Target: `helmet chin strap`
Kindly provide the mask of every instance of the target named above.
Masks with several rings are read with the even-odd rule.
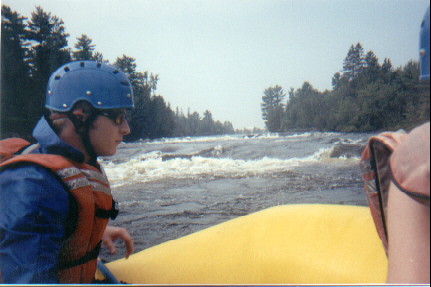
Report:
[[[93,166],[97,166],[97,158],[98,156],[95,151],[92,143],[91,142],[89,132],[90,134],[90,129],[93,123],[96,119],[98,115],[95,113],[91,113],[89,117],[84,121],[79,120],[73,113],[74,112],[69,112],[68,115],[69,118],[73,124],[75,128],[77,134],[81,137],[84,147],[84,148],[88,155],[90,159],[87,163]]]

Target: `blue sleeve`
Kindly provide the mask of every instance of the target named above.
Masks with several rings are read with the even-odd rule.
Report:
[[[66,220],[69,212],[69,196],[57,178],[47,169],[33,165],[5,169],[0,175],[0,266],[2,283],[20,283],[24,284],[35,283],[58,283],[56,267],[58,260],[58,254],[65,237]]]

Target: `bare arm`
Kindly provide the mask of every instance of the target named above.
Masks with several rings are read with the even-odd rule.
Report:
[[[389,264],[388,271],[387,283],[430,283],[430,207],[422,204],[416,201],[406,194],[401,191],[392,183],[389,192],[387,219],[388,225],[389,250],[388,255]]]

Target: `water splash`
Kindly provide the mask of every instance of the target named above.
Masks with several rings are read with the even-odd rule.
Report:
[[[111,162],[105,165],[105,169],[112,186],[115,187],[128,183],[157,181],[165,178],[178,178],[219,177],[226,178],[255,177],[288,171],[294,167],[311,162],[316,162],[323,159],[329,159],[330,148],[322,148],[313,155],[303,158],[293,158],[285,160],[265,157],[258,160],[243,160],[224,158],[209,158],[198,156],[194,156],[189,159],[181,158],[176,158],[168,160],[163,160],[161,152],[152,152],[139,159],[135,158],[125,163],[115,164]]]

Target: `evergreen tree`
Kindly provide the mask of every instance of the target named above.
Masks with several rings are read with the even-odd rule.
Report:
[[[187,129],[187,119],[182,110],[180,111],[178,107],[177,106],[176,110],[174,122],[174,129],[173,136],[176,137],[184,137],[188,135],[189,135]]]
[[[356,46],[352,45],[350,48],[348,53],[344,61],[343,66],[343,76],[345,76],[350,80],[357,78],[362,71],[365,64],[365,60],[364,58],[362,45],[359,42]]]
[[[47,81],[49,77],[57,68],[71,60],[69,49],[67,47],[67,39],[70,35],[65,32],[64,22],[56,16],[51,16],[51,12],[47,13],[38,5],[35,12],[32,12],[32,16],[28,24],[29,28],[28,38],[36,43],[33,46],[33,60],[35,76],[39,76]]]
[[[277,132],[282,130],[283,120],[283,115],[285,104],[283,103],[285,96],[283,89],[281,86],[276,85],[275,87],[270,87],[264,90],[264,94],[262,98],[263,103],[261,103],[262,117],[265,122],[266,126],[270,132]]]
[[[171,109],[169,105],[166,104],[162,96],[158,95],[159,96],[152,96],[151,100],[149,112],[150,112],[149,117],[150,121],[148,125],[147,124],[148,129],[146,132],[148,138],[154,139],[155,138],[169,137],[172,136],[174,128],[174,113]]]
[[[202,130],[201,133],[205,135],[212,135],[217,133],[214,130],[214,121],[212,115],[212,113],[208,110],[206,110],[203,115],[202,123],[201,128],[202,126]]]
[[[97,52],[93,54],[92,59],[93,60],[99,62],[109,63],[109,61],[108,60],[104,60],[103,54],[98,52]]]
[[[153,92],[153,95],[157,87],[157,82],[159,79],[157,74],[155,78],[151,73],[151,79],[149,83],[148,78],[148,72],[141,73],[136,70],[137,66],[135,58],[124,55],[122,58],[117,58],[114,64],[117,67],[127,75],[135,91],[144,94],[149,97]]]
[[[26,136],[31,132],[31,121],[29,122],[28,116],[32,114],[32,105],[27,103],[30,95],[30,70],[28,42],[26,38],[27,32],[27,26],[25,23],[26,18],[21,16],[17,12],[13,12],[8,6],[2,4],[1,19],[2,26],[1,30],[1,118],[0,120],[1,124],[0,139],[15,134]]]
[[[154,95],[157,88],[157,85],[159,78],[157,73],[155,76],[151,73],[150,76],[150,80],[149,84],[151,88],[152,94]]]
[[[429,120],[430,116],[430,93],[429,82],[419,81],[420,70],[419,69],[419,62],[415,61],[409,61],[403,68],[401,71],[397,71],[402,89],[401,88],[400,94],[405,100],[403,112],[403,128],[410,129]]]
[[[319,121],[321,117],[321,113],[325,111],[321,109],[322,101],[320,93],[308,82],[304,82],[303,86],[295,92],[292,88],[289,94],[289,100],[286,109],[284,117],[284,121],[285,127],[305,129],[311,128],[315,128]]]
[[[316,128],[320,130],[346,132],[365,132],[385,130],[409,129],[429,120],[430,116],[429,99],[429,83],[419,82],[419,63],[411,60],[404,68],[393,69],[390,59],[386,58],[380,66],[377,56],[370,50],[364,58],[363,64],[355,59],[362,58],[362,48],[359,44],[351,47],[345,60],[343,74],[337,72],[332,79],[333,90],[321,93],[313,89],[311,85],[305,82],[302,88],[296,90],[292,89],[289,93],[289,100],[285,112],[284,129],[295,129]]]
[[[385,58],[381,68],[381,73],[380,77],[384,82],[385,84],[389,84],[394,80],[394,76],[396,76],[396,72],[395,74],[393,68],[391,61],[389,60],[391,59]]]
[[[32,16],[28,23],[29,30],[28,39],[32,41],[31,57],[32,67],[32,88],[34,95],[30,101],[34,107],[33,111],[33,124],[30,126],[34,126],[42,114],[44,109],[46,88],[50,75],[61,66],[71,61],[70,51],[67,47],[67,38],[70,35],[65,32],[64,22],[56,16],[52,16],[50,12],[46,13],[39,5],[34,13],[32,11]]]
[[[384,60],[384,64],[383,62],[382,67],[381,69],[383,73],[387,74],[393,71],[392,63],[391,63],[390,59],[386,58]]]
[[[232,123],[228,121],[225,121],[223,124],[224,128],[223,133],[226,134],[234,134],[235,132],[234,128]]]
[[[367,82],[373,82],[377,80],[380,72],[381,72],[381,67],[378,61],[378,57],[373,53],[375,52],[369,51],[365,57],[365,66],[364,70],[365,76]]]
[[[269,131],[285,131],[289,129],[302,129],[315,128],[319,130],[347,132],[368,131],[403,128],[409,129],[430,119],[429,83],[419,82],[419,62],[411,61],[401,68],[394,69],[390,60],[386,57],[381,66],[376,55],[371,50],[364,56],[362,45],[359,43],[351,46],[343,63],[343,70],[334,74],[332,81],[333,90],[322,93],[313,88],[307,81],[298,90],[290,89],[287,105],[283,103],[285,95],[280,85],[265,89],[261,104],[262,116]],[[52,72],[71,59],[70,51],[67,47],[67,34],[62,20],[38,7],[26,24],[26,19],[2,4],[1,93],[1,137],[9,136],[14,132],[28,138],[35,123],[41,116],[45,99],[46,84]],[[234,133],[231,122],[214,121],[210,111],[206,110],[201,119],[198,112],[184,114],[178,107],[175,114],[161,96],[156,94],[159,75],[137,72],[134,58],[123,55],[113,64],[127,74],[132,84],[135,97],[135,108],[131,113],[130,125],[132,132],[127,140],[131,140],[172,136],[191,136]],[[90,60],[105,61],[102,54],[94,51],[93,41],[84,34],[79,39],[72,54],[74,60]],[[237,132],[258,133],[259,129],[249,130],[245,129]]]
[[[77,38],[78,41],[74,46],[76,50],[72,52],[72,59],[76,61],[79,60],[93,60],[93,52],[95,45],[91,44],[92,43],[92,39],[88,38],[87,35],[83,34],[80,38]]]
[[[157,74],[155,77],[152,73],[148,82],[148,72],[142,73],[137,71],[136,59],[123,54],[123,58],[117,58],[114,65],[124,72],[125,72],[131,82],[134,93],[135,108],[131,112],[130,122],[131,134],[125,139],[131,141],[139,139],[151,139],[172,136],[174,129],[174,123],[175,113],[171,110],[170,106],[166,104],[162,96],[155,94],[159,78]]]
[[[32,14],[31,20],[25,23],[26,18],[21,16],[17,13],[11,11],[9,7],[2,5],[2,57],[1,66],[2,70],[1,129],[1,137],[8,136],[12,133],[18,133],[30,140],[32,129],[42,113],[45,100],[46,85],[51,74],[59,67],[72,59],[70,51],[67,47],[67,34],[62,20],[38,7]],[[175,114],[161,96],[156,94],[159,75],[146,72],[142,73],[136,70],[135,58],[124,55],[113,64],[126,73],[132,84],[135,102],[135,108],[131,113],[129,123],[132,132],[126,140],[132,140],[171,136],[180,131],[181,135],[203,135],[203,121],[197,112],[184,116],[183,112]],[[92,60],[107,62],[99,52],[94,53],[94,46],[90,38],[83,34],[75,45],[75,49],[72,53],[74,60]],[[205,115],[205,122],[210,123],[206,133],[214,133],[219,134],[234,130],[230,122],[221,123],[220,121],[214,122],[209,111]]]
[[[147,84],[142,73],[137,72],[136,59],[123,55],[122,59],[117,57],[114,65],[126,74],[131,82],[134,94],[134,100],[135,108],[131,112],[129,125],[131,130],[130,135],[126,137],[126,140],[134,141],[134,140],[150,138],[151,120],[150,116],[151,110],[151,89]]]
[[[90,60],[100,62],[109,63],[109,61],[108,60],[104,60],[103,55],[102,53],[98,52],[93,53],[96,45],[92,44],[92,39],[87,37],[88,36],[84,34],[79,38],[77,38],[78,41],[74,46],[76,50],[72,52],[72,58],[74,61],[83,60]]]
[[[137,68],[136,59],[125,55],[124,54],[122,58],[117,58],[114,64],[117,67],[126,74],[129,79],[134,87],[137,88],[139,87],[141,83],[140,79],[139,74],[136,69]]]
[[[198,112],[190,113],[190,109],[189,109],[186,117],[181,110],[177,107],[175,114],[174,125],[174,131],[173,136],[177,137],[192,136],[216,135],[229,134],[234,134],[235,131],[231,122],[227,121],[223,123],[220,121],[214,121],[212,114],[209,110],[206,110],[203,115],[203,118],[201,118]]]
[[[198,112],[197,113],[196,111],[191,114],[189,113],[187,118],[188,120],[188,132],[189,136],[196,136],[200,135],[201,125],[201,118]]]

